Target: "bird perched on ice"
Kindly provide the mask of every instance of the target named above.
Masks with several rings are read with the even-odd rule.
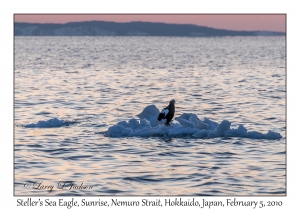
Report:
[[[157,120],[160,121],[163,119],[166,119],[166,121],[165,125],[167,126],[171,125],[169,124],[173,117],[174,117],[175,111],[175,101],[174,99],[170,101],[168,106],[161,111],[159,115]]]

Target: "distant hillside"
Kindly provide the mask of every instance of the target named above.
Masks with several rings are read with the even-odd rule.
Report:
[[[64,24],[49,24],[27,23],[14,23],[14,35],[17,36],[178,36],[199,37],[222,36],[285,36],[285,32],[257,31],[239,31],[216,29],[207,27],[188,24],[171,24],[161,23],[139,22],[122,23],[98,21],[90,21],[88,22],[72,22]]]

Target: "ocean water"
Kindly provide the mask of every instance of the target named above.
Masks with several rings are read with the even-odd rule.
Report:
[[[14,190],[15,195],[30,196],[82,195],[87,196],[109,195],[162,196],[199,196],[203,195],[230,196],[242,195],[253,196],[286,194],[286,50],[285,37],[235,37],[213,38],[163,37],[15,37],[14,46]],[[144,120],[137,115],[150,105],[154,105],[150,111],[155,118],[154,108],[160,110],[167,106],[171,98],[176,100],[176,113],[170,127],[153,123],[149,118]],[[195,129],[195,124],[191,116],[204,123],[212,122],[214,126],[200,131]],[[229,130],[233,131],[242,125],[248,134],[228,135]],[[179,118],[188,115],[187,122]]]

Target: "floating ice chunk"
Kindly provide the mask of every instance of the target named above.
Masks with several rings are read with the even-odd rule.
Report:
[[[52,119],[45,121],[38,121],[38,123],[34,124],[34,123],[26,125],[24,126],[27,128],[47,128],[60,127],[64,125],[68,125],[71,123],[69,122],[64,120],[60,120],[57,118],[52,118]]]
[[[189,127],[184,127],[180,126],[180,127],[172,129],[170,129],[168,135],[173,136],[181,136],[192,135],[198,131],[198,129]]]
[[[253,132],[248,132],[245,136],[245,137],[255,139],[268,139],[273,140],[282,138],[282,136],[278,133],[272,131],[268,131],[268,132],[269,133],[265,134],[255,131],[251,131]]]
[[[204,123],[208,124],[208,128],[206,129],[210,130],[214,130],[218,125],[218,123],[208,119],[209,118],[204,117]]]
[[[122,122],[119,122],[116,124],[124,127],[130,127],[130,123],[125,121],[120,121]]]
[[[115,125],[109,128],[107,132],[108,136],[113,137],[117,137],[128,136],[132,130],[131,128],[127,128],[119,124],[120,125]]]
[[[37,126],[37,124],[31,123],[33,124],[29,124],[25,125],[25,128],[36,128]]]
[[[142,119],[141,124],[140,122],[140,127],[145,128],[143,127],[147,128],[151,128],[150,122],[146,119]]]
[[[209,132],[207,137],[210,138],[214,138],[221,137],[221,134],[215,130],[213,131],[211,131]]]
[[[216,131],[222,136],[223,136],[224,132],[229,130],[230,128],[231,122],[228,121],[228,120],[224,120],[217,126]]]
[[[161,125],[159,126],[158,126],[149,130],[149,135],[152,136],[163,136],[167,134],[168,134],[169,130],[170,130],[170,126]]]
[[[188,120],[191,122],[196,123],[199,121],[200,121],[196,114],[190,114],[190,116]]]
[[[149,128],[144,127],[144,128],[139,129],[135,130],[131,130],[130,134],[127,136],[134,137],[149,137]]]
[[[277,133],[272,131],[268,131],[268,133],[266,134],[264,134],[264,138],[267,139],[273,139],[273,140],[282,138],[283,137],[279,134],[281,133]]]
[[[246,128],[241,124],[237,129],[230,129],[231,123],[227,120],[223,120],[220,124],[204,117],[203,121],[200,120],[196,114],[184,113],[171,122],[171,126],[166,126],[162,123],[157,123],[157,119],[159,112],[155,105],[149,105],[138,115],[139,119],[131,119],[128,121],[121,121],[111,127],[105,132],[105,136],[114,137],[130,137],[137,136],[141,137],[162,136],[176,137],[189,136],[196,138],[207,138],[230,137],[242,137],[256,139],[281,139],[282,137],[280,133],[270,131],[265,134],[255,131],[248,132]],[[77,122],[73,122],[57,119],[59,118],[53,118],[48,120],[25,125],[26,128],[48,128],[65,126]]]
[[[129,121],[129,125],[131,128],[135,128],[139,126],[139,122],[135,119],[130,119]]]
[[[188,120],[190,119],[190,115],[192,114],[188,113],[183,113],[182,115],[177,118],[179,118],[183,119]]]
[[[206,138],[207,137],[209,132],[212,132],[208,130],[201,130],[199,131],[198,131],[192,135],[193,137],[198,138]]]
[[[262,133],[255,131],[249,131],[251,132],[247,132],[247,135],[246,133],[245,137],[255,139],[263,139],[264,137]]]
[[[124,129],[122,129],[122,133],[121,131],[120,136],[128,136],[132,131],[132,129],[128,128]]]
[[[208,129],[209,126],[207,126],[209,125],[201,121],[197,121],[199,122],[196,122],[195,126],[194,124],[195,128],[203,130],[201,129],[206,129],[204,130]]]
[[[238,129],[231,129],[224,132],[224,136],[227,137],[238,137],[245,136],[247,132],[247,130],[243,125],[239,125]]]
[[[157,126],[157,116],[154,116],[150,117],[149,121],[151,125],[151,127],[153,127]]]
[[[165,124],[167,121],[167,119],[162,119],[160,122],[163,124]]]
[[[269,131],[266,135],[256,131],[247,132],[247,130],[243,125],[239,125],[238,129],[230,129],[231,122],[227,120],[223,120],[220,124],[209,119],[204,117],[204,120],[202,121],[198,118],[196,114],[184,113],[171,122],[171,126],[166,126],[161,123],[157,123],[157,118],[159,114],[159,110],[153,105],[151,105],[146,107],[138,116],[140,120],[132,119],[127,122],[123,120],[115,125],[111,126],[105,134],[106,136],[115,137],[131,137],[136,136],[143,137],[160,136],[179,137],[186,136],[190,136],[194,138],[207,138],[230,137],[241,137],[259,139],[279,139],[283,137],[280,134],[272,131]]]
[[[139,114],[137,115],[140,119],[141,120],[146,119],[151,123],[149,124],[153,127],[156,126],[157,120],[158,114],[159,116],[159,111],[156,107],[155,105],[148,105],[150,106],[146,106],[143,111]]]
[[[157,118],[160,112],[159,112],[158,108],[154,105],[150,105],[146,107],[145,107],[143,111],[139,114],[137,115],[141,120],[145,118],[145,119],[150,120],[153,116],[157,116],[155,117]]]
[[[191,122],[187,120],[180,118],[175,118],[181,125],[185,127],[189,127],[194,128],[194,123]]]
[[[202,122],[197,116],[196,114],[189,114],[189,119],[187,120],[193,123],[193,127],[200,129],[208,129],[208,127],[209,127],[207,123]],[[186,119],[188,115],[185,115],[185,117]]]

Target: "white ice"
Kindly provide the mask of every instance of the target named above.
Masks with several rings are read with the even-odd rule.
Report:
[[[52,118],[52,119],[44,121],[40,121],[37,123],[36,124],[34,123],[26,125],[24,126],[27,128],[45,128],[60,127],[64,125],[68,125],[70,123],[64,120],[60,120],[56,118]]]
[[[157,119],[159,112],[155,105],[149,105],[138,115],[139,119],[132,119],[128,121],[122,121],[113,126],[109,127],[105,135],[109,137],[153,137],[157,136],[180,137],[205,138],[232,137],[240,137],[256,139],[279,139],[283,137],[279,133],[271,131],[265,134],[255,131],[248,131],[243,125],[239,125],[237,129],[230,128],[231,124],[228,120],[224,120],[220,123],[215,122],[205,117],[203,121],[198,118],[196,114],[185,113],[171,121],[170,126],[166,126],[160,123],[157,123]]]

